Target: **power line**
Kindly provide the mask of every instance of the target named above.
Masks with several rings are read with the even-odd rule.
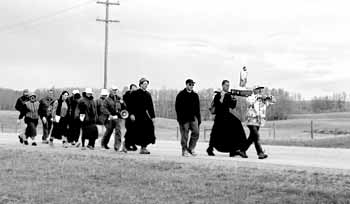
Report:
[[[55,12],[45,15],[25,20],[12,24],[1,26],[0,27],[0,33],[14,30],[18,28],[21,28],[36,25],[36,24],[41,22],[42,21],[46,21],[50,19],[58,16],[71,11],[82,7],[94,2],[94,0],[84,0],[79,2],[82,2],[80,3],[75,5],[67,8],[61,9]]]

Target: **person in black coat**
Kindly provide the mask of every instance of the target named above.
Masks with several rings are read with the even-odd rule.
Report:
[[[69,117],[70,115],[69,124],[68,143],[71,143],[72,145],[76,145],[78,146],[79,142],[78,144],[80,134],[81,122],[79,118],[80,110],[79,111],[78,101],[80,100],[81,96],[79,90],[78,91],[77,89],[72,91],[72,96],[68,98],[70,105],[70,112]]]
[[[150,154],[146,147],[150,144],[154,144],[156,139],[155,134],[154,124],[155,120],[155,116],[154,107],[151,95],[146,89],[147,89],[149,82],[146,78],[141,78],[139,82],[140,88],[132,93],[130,97],[129,106],[128,104],[130,115],[130,120],[134,123],[135,131],[135,136],[134,140],[135,144],[141,146],[140,154]]]
[[[229,91],[229,81],[225,79],[222,83],[222,92],[217,92],[214,98],[215,116],[214,122],[211,133],[210,137],[209,146],[207,152],[209,156],[214,156],[213,150],[215,149],[220,152],[229,152],[230,156],[234,156],[238,155],[242,157],[246,158],[245,153],[241,150],[244,146],[246,142],[246,136],[241,122],[232,112],[235,107],[237,102],[233,95]]]
[[[20,143],[23,143],[25,136],[26,125],[23,119],[24,119],[25,116],[27,111],[26,104],[25,104],[28,100],[29,102],[29,91],[28,89],[24,89],[23,91],[23,95],[17,99],[15,106],[15,109],[19,112],[19,116],[17,120],[17,127],[19,126],[18,138],[19,138]],[[21,127],[25,126],[24,127],[24,128]]]
[[[125,138],[124,145],[127,151],[136,151],[137,149],[137,148],[134,141],[135,133],[135,127],[132,125],[135,124],[131,121],[130,116],[129,117],[125,119],[125,127],[126,131],[124,137]],[[129,106],[130,102],[131,93],[136,90],[137,90],[137,86],[135,84],[131,84],[128,91],[123,95],[123,100],[127,107]],[[126,110],[130,112],[129,108]]]
[[[179,124],[180,128],[181,137],[182,155],[185,156],[190,156],[188,155],[197,156],[194,150],[197,142],[199,138],[199,127],[201,123],[200,105],[199,98],[198,94],[193,91],[193,89],[195,82],[191,79],[185,80],[186,88],[179,92],[176,98],[175,104],[175,108],[177,115],[177,120]],[[191,135],[190,139],[188,139],[189,131],[191,131]]]
[[[43,144],[47,144],[49,143],[47,139],[50,134],[52,126],[52,113],[53,105],[55,101],[53,97],[54,96],[54,92],[53,89],[49,89],[48,92],[47,96],[46,96],[39,101],[40,105],[39,106],[39,115],[41,119],[42,123],[43,130],[42,141]]]
[[[96,125],[97,119],[97,113],[96,104],[93,95],[92,89],[90,88],[86,88],[85,92],[81,93],[83,97],[78,101],[80,114],[79,118],[82,123],[82,148],[84,151],[85,147],[85,140],[88,139],[89,141],[87,148],[93,150],[95,146],[95,141],[98,137],[98,130]]]

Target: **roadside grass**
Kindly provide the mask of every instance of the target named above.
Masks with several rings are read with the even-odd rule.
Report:
[[[332,174],[298,170],[267,169],[252,167],[245,167],[243,163],[235,166],[203,165],[196,163],[185,163],[156,159],[146,159],[141,155],[117,155],[109,156],[88,154],[84,152],[73,152],[41,151],[41,149],[31,151],[0,148],[0,203],[119,203],[233,203],[350,203],[350,175],[344,174]]]
[[[293,139],[287,140],[280,140],[266,139],[262,139],[262,143],[265,144],[269,145],[290,146],[297,146],[312,147],[333,148],[350,148],[350,136],[337,136],[333,137],[325,138],[321,139],[317,139],[311,140],[312,139],[304,140],[297,140]]]

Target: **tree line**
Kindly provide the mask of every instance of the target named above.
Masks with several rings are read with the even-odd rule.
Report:
[[[283,89],[267,88],[263,91],[268,95],[272,95],[276,98],[277,103],[268,107],[267,114],[267,120],[283,120],[288,119],[289,114],[313,113],[338,112],[350,111],[350,104],[347,100],[347,95],[345,92],[335,93],[329,96],[315,97],[310,100],[303,100],[300,94],[293,94]],[[179,90],[173,89],[151,89],[150,92],[152,95],[157,117],[176,119],[175,104],[176,95],[178,94]],[[0,88],[0,110],[14,110],[14,105],[18,97],[22,96],[22,91],[16,91],[16,90]],[[208,109],[214,96],[214,89],[203,89],[196,92],[199,94],[201,107],[201,112],[203,120],[211,120],[213,118]],[[237,97],[237,105],[235,111],[236,116],[243,120],[245,119],[245,114],[247,106],[246,99],[245,97]],[[81,88],[72,87],[70,88],[53,88],[55,98],[58,98],[60,94],[64,89],[70,92],[74,89],[79,89],[81,92],[85,89]],[[34,91],[37,95],[38,100],[39,99],[45,96],[48,90],[46,89],[38,89]],[[100,91],[99,89],[94,89],[95,96],[99,95]],[[124,87],[121,92],[125,93],[128,89],[128,87]]]

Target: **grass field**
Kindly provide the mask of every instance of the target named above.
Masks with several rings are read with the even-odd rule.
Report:
[[[50,149],[46,151],[34,150],[19,150],[0,147],[0,203],[95,203],[143,203],[268,203],[350,203],[350,175],[342,173],[332,174],[301,170],[293,170],[280,168],[272,169],[246,167],[240,164],[223,166],[184,162],[158,159],[140,155],[132,155],[117,154],[109,155],[104,152],[89,154],[89,151],[61,151]]]
[[[260,130],[262,141],[266,144],[291,145],[302,146],[325,147],[339,147],[350,148],[350,115],[349,111],[344,113],[305,114],[293,115],[290,116],[291,119],[279,121],[268,121],[264,128]],[[176,140],[180,136],[177,129],[178,125],[176,120],[157,118],[156,123],[156,135],[159,140]],[[16,132],[16,120],[18,116],[18,113],[14,111],[0,111],[0,128],[1,132]],[[200,140],[208,141],[213,121],[203,121],[201,125]],[[311,120],[313,121],[314,139],[311,141]],[[41,125],[39,121],[38,134],[41,135]],[[246,127],[247,136],[249,132]],[[206,133],[203,129],[207,129]]]

